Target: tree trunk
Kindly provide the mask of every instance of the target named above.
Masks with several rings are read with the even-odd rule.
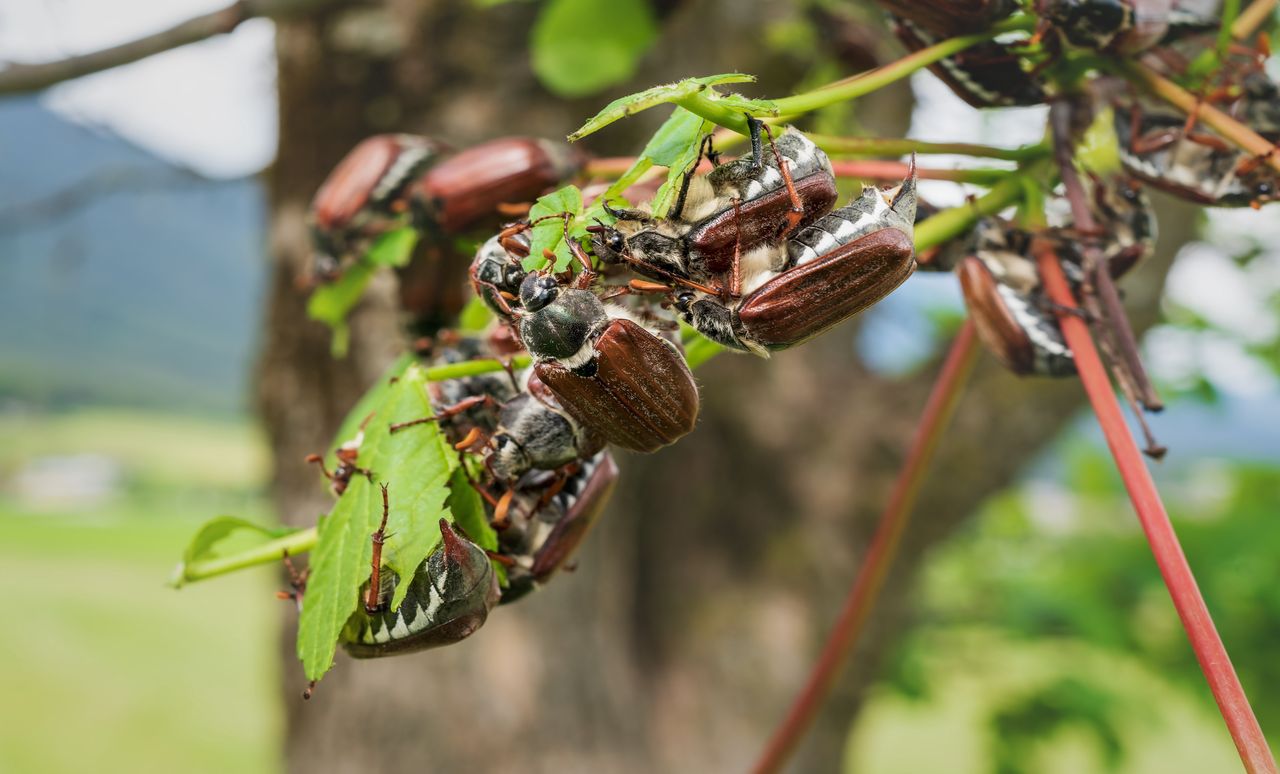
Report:
[[[293,772],[444,771],[729,771],[746,769],[799,686],[833,618],[892,482],[935,369],[898,381],[869,373],[853,354],[853,324],[769,361],[726,354],[698,372],[705,402],[699,430],[679,444],[654,456],[620,455],[623,477],[608,514],[579,554],[579,569],[518,604],[495,611],[484,628],[463,644],[423,654],[358,664],[342,657],[308,704],[298,698],[304,683],[293,655],[293,621],[283,626],[284,698],[288,718],[287,759]],[[614,94],[575,103],[545,94],[528,71],[526,41],[535,5],[390,0],[350,6],[279,25],[280,151],[271,179],[274,271],[257,397],[275,457],[274,498],[286,522],[310,525],[332,502],[303,456],[324,450],[349,406],[405,345],[393,276],[380,277],[353,317],[350,355],[332,361],[327,329],[305,318],[305,297],[294,283],[307,261],[304,208],[326,172],[358,140],[377,131],[411,131],[436,135],[463,146],[512,131],[560,137]],[[799,770],[836,770],[852,719],[883,652],[907,620],[909,588],[929,548],[947,535],[985,496],[1006,484],[1079,407],[1082,393],[1074,382],[1019,381],[983,361],[945,441],[866,641],[802,751]],[[793,13],[782,3],[719,1],[662,4],[664,36],[631,86],[741,68],[769,75],[759,93],[781,93],[800,75],[797,64],[764,51],[758,34],[765,21]],[[640,116],[610,128],[601,139],[614,152],[631,152],[662,116]],[[1169,254],[1162,264],[1145,268],[1131,299],[1149,324]],[[876,97],[892,132],[903,128],[908,100],[903,88]]]

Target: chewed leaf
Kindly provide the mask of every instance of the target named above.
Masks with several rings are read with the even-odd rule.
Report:
[[[392,435],[388,430],[391,423],[425,416],[431,412],[424,369],[416,365],[408,368],[401,377],[380,391],[381,398],[372,409],[373,417],[366,427],[356,464],[372,472],[373,482],[362,475],[356,475],[329,515],[319,520],[317,544],[311,555],[311,572],[299,625],[297,651],[308,679],[317,680],[331,667],[339,633],[359,602],[359,587],[370,577],[372,550],[371,536],[383,515],[380,483],[389,483],[391,507],[387,532],[400,534],[400,542],[389,541],[384,551],[384,562],[396,561],[402,566],[413,562],[416,551],[426,557],[437,538],[423,538],[415,543],[418,516],[429,511],[438,519],[448,490],[444,486],[457,462],[433,422]]]
[[[186,570],[193,563],[215,559],[227,554],[219,550],[228,542],[236,543],[236,550],[244,550],[244,542],[263,543],[300,531],[295,528],[272,528],[262,526],[238,517],[228,516],[219,516],[208,521],[200,527],[185,550],[181,561],[175,570],[170,584],[178,588],[187,581]]]
[[[346,320],[351,311],[360,300],[376,268],[380,266],[403,266],[407,264],[418,239],[416,231],[411,228],[403,228],[385,234],[375,242],[363,259],[346,269],[337,280],[319,287],[313,292],[308,302],[308,316],[312,319],[326,323],[333,331],[332,355],[341,358],[346,354],[349,336]]]
[[[530,236],[530,254],[522,263],[527,270],[539,269],[546,266],[545,251],[550,250],[555,256],[553,271],[563,271],[573,259],[563,238],[567,225],[570,229],[582,214],[582,192],[575,186],[570,185],[539,198],[530,210],[529,219],[534,224]],[[568,219],[555,217],[557,215],[566,215]]]
[[[712,86],[730,83],[755,82],[755,76],[739,73],[730,73],[682,80],[674,83],[659,85],[643,91],[614,100],[577,130],[568,136],[569,141],[577,141],[626,116],[631,115],[664,103],[675,102]]]

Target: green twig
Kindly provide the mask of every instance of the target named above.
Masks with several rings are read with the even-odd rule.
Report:
[[[920,50],[887,65],[825,85],[811,91],[772,101],[779,115],[797,116],[835,104],[864,96],[905,78],[917,71],[975,45],[1012,31],[1030,31],[1034,25],[1033,17],[1019,16],[997,25],[990,31],[946,40]],[[706,89],[675,102],[680,106],[710,121],[744,135],[748,133],[748,128],[743,114],[723,103],[714,89]]]
[[[1029,145],[1016,148],[1002,148],[972,143],[945,143],[906,139],[842,137],[816,134],[806,134],[812,141],[829,154],[835,155],[874,156],[898,157],[914,153],[921,155],[948,154],[1022,162],[1048,155],[1050,149],[1044,144]]]
[[[233,555],[179,564],[175,571],[173,580],[174,586],[214,577],[258,565],[281,561],[285,557],[306,553],[314,547],[317,539],[317,527],[310,527],[262,544]]]

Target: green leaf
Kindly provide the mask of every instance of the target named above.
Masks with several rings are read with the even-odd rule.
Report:
[[[376,266],[387,266],[402,267],[408,264],[418,240],[418,232],[410,226],[383,234],[372,246],[363,260]]]
[[[551,0],[544,7],[533,28],[530,45],[533,69],[543,84],[558,95],[570,97],[587,95],[624,81],[633,74],[639,60],[657,36],[657,26],[646,0],[613,0],[603,3],[592,0]]]
[[[300,530],[293,528],[271,528],[262,526],[235,516],[218,516],[204,523],[195,534],[185,550],[181,561],[175,570],[170,584],[176,588],[184,584],[186,567],[196,562],[218,558],[244,549],[246,540],[252,543],[261,543],[280,538]],[[236,545],[231,551],[219,551],[229,541]],[[234,537],[243,538],[237,541],[230,541]]]
[[[376,268],[380,266],[404,266],[408,261],[417,242],[417,232],[411,228],[404,228],[385,234],[379,238],[362,259],[351,266],[335,281],[318,287],[312,294],[308,302],[308,316],[312,319],[328,324],[333,331],[332,353],[337,359],[345,356],[349,341],[349,330],[345,322],[350,312],[360,300]]]
[[[569,185],[540,197],[530,209],[529,219],[534,224],[530,236],[530,254],[522,263],[527,270],[542,268],[545,264],[544,251],[549,250],[556,255],[552,271],[564,271],[573,259],[568,247],[563,240],[566,225],[564,220],[552,216],[569,213],[571,227],[582,213],[582,193],[576,186]]]
[[[479,296],[473,296],[461,312],[456,326],[459,331],[466,332],[479,332],[484,330],[493,318],[493,313]]]
[[[624,191],[655,165],[668,167],[668,180],[659,190],[655,200],[655,214],[664,216],[666,208],[656,209],[657,202],[665,201],[668,206],[678,188],[685,172],[695,163],[703,138],[715,128],[712,123],[680,107],[676,107],[672,114],[653,136],[630,169],[606,191],[602,199],[616,202]]]
[[[373,471],[374,483],[357,474],[330,514],[319,521],[317,544],[311,555],[311,573],[299,626],[297,650],[308,679],[317,680],[331,667],[339,633],[358,605],[359,587],[369,578],[372,555],[371,536],[382,518],[380,483],[389,483],[391,508],[387,531],[396,535],[384,549],[383,562],[402,568],[409,566],[409,576],[439,538],[433,522],[444,512],[445,484],[457,462],[434,422],[391,435],[389,424],[432,414],[424,370],[415,364],[385,390],[365,431],[357,464]]]
[[[614,100],[567,138],[572,142],[581,139],[622,118],[665,103],[673,103],[716,85],[734,83],[755,82],[755,76],[739,73],[730,73],[682,80],[674,83],[661,85]]]
[[[332,468],[337,462],[334,452],[339,447],[356,436],[360,431],[360,426],[368,419],[372,423],[371,415],[385,402],[387,394],[396,381],[416,360],[412,354],[404,353],[386,369],[375,384],[367,390],[347,414],[335,435],[326,454],[326,464]]]

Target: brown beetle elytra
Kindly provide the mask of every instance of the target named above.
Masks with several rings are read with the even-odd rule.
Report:
[[[676,307],[683,319],[705,336],[725,346],[763,356],[808,340],[882,299],[911,275],[915,265],[912,239],[916,204],[914,172],[894,193],[866,187],[859,198],[797,233],[768,264],[782,264],[779,270],[763,268],[744,281],[742,298],[726,301],[704,292],[683,290],[676,294]]]
[[[360,258],[379,235],[408,224],[408,190],[411,183],[445,151],[444,145],[430,138],[404,134],[385,134],[367,138],[352,149],[331,172],[313,198],[309,215],[316,252],[317,274],[330,279],[345,265]]]
[[[764,245],[778,244],[790,234],[829,213],[838,196],[834,177],[828,156],[798,130],[789,129],[765,152],[742,157],[718,167],[707,173],[688,177],[687,195],[668,219],[655,219],[642,210],[610,210],[619,220],[611,227],[591,227],[593,252],[605,263],[625,263],[636,272],[664,282],[672,278],[727,284],[722,277],[733,271],[736,259]]]
[[[608,442],[633,451],[651,452],[670,444],[692,431],[696,423],[699,405],[698,389],[687,364],[674,346],[633,321],[619,318],[611,320],[592,344],[595,359],[593,373],[580,375],[556,360],[542,361],[535,366],[535,373],[556,395],[567,411],[583,424],[593,428]]]
[[[559,143],[526,137],[507,137],[485,142],[462,151],[436,165],[413,187],[412,196],[427,229],[436,229],[445,234],[458,233],[496,215],[500,204],[531,202],[540,195],[570,179],[581,170],[586,158],[580,151]]]

